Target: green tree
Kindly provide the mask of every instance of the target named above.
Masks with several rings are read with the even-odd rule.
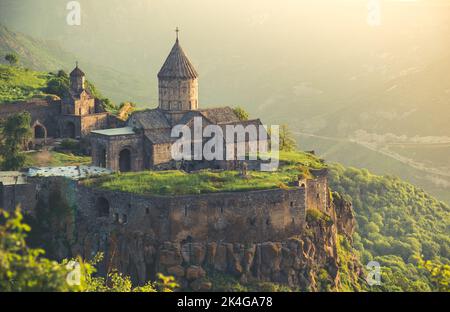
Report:
[[[284,124],[280,126],[279,137],[279,147],[280,151],[285,151],[289,152],[291,151],[295,151],[297,147],[297,145],[292,133],[291,132],[287,125]]]
[[[450,265],[446,264],[442,264],[431,261],[426,261],[418,257],[418,267],[422,269],[426,270],[436,290],[444,292],[450,292]]]
[[[48,94],[53,94],[58,96],[61,98],[65,97],[68,94],[69,90],[69,82],[68,78],[62,77],[54,77],[47,82],[47,86],[46,87],[43,91]]]
[[[107,277],[95,276],[96,270],[95,265],[102,260],[103,254],[97,254],[89,263],[79,257],[71,260],[65,260],[60,263],[44,258],[45,251],[41,249],[34,249],[27,246],[26,237],[31,228],[23,222],[23,217],[19,208],[13,213],[9,213],[0,209],[0,292],[15,291],[45,291],[50,292],[54,291],[115,292],[149,292],[162,291],[169,292],[178,287],[173,277],[167,277],[161,274],[158,275],[159,280],[155,282],[150,282],[140,287],[133,287],[130,278],[116,271],[110,272]],[[79,269],[77,283],[70,283],[70,277],[75,263]]]
[[[247,121],[249,119],[249,115],[247,111],[240,107],[235,107],[233,110],[236,115],[239,119],[239,120],[243,121]]]
[[[5,55],[5,60],[11,65],[16,65],[18,63],[19,59],[17,55],[12,53],[8,54]]]
[[[23,217],[19,210],[12,214],[0,210],[0,218],[3,220],[0,223],[0,291],[67,291],[71,288],[66,282],[67,269],[56,262],[41,257],[45,252],[41,249],[33,249],[26,246],[26,233],[30,231],[30,227],[22,222]]]
[[[31,121],[31,115],[27,112],[21,112],[8,117],[1,126],[2,141],[0,147],[0,154],[2,157],[2,161],[1,166],[2,170],[19,170],[24,164],[25,160],[25,156],[21,153],[27,141],[31,136],[31,129],[30,125]]]

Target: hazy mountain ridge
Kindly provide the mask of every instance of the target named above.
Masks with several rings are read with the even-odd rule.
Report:
[[[80,66],[86,72],[88,79],[93,81],[101,92],[106,96],[118,102],[129,100],[150,105],[148,90],[145,80],[129,75],[107,67],[93,64],[87,60],[81,59],[73,54],[66,51],[56,42],[39,40],[27,35],[12,31],[0,24],[0,62],[5,63],[4,56],[8,53],[16,53],[19,57],[20,66],[40,71],[50,71],[55,72],[60,69],[68,71],[72,70],[76,61],[80,61]]]
[[[332,134],[336,136],[346,137],[361,129],[371,133],[383,134],[388,133],[410,136],[450,136],[450,129],[448,125],[448,116],[450,116],[450,80],[444,78],[450,73],[450,63],[448,59],[442,59],[422,69],[418,69],[387,81],[379,87],[365,93],[364,100],[360,100],[347,107],[324,116],[327,125],[317,132],[324,134]],[[437,76],[443,78],[436,80]]]

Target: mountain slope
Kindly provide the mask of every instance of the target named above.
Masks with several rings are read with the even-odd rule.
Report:
[[[432,64],[421,69],[417,68],[411,68],[398,76],[388,80],[379,87],[364,91],[359,98],[354,99],[352,105],[322,117],[326,120],[326,126],[319,132],[323,134],[331,134],[335,136],[347,137],[357,130],[364,130],[368,132],[381,134],[392,133],[397,135],[418,136],[450,136],[450,128],[448,124],[448,117],[450,113],[450,61],[446,59],[441,59]]]
[[[60,69],[70,71],[73,67],[77,59],[80,63],[80,65],[86,73],[89,80],[93,81],[101,92],[117,102],[131,100],[149,105],[150,94],[144,79],[140,79],[135,76],[128,75],[107,67],[93,64],[88,60],[80,59],[76,56],[65,51],[55,42],[39,40],[23,34],[11,31],[4,26],[0,25],[0,62],[5,63],[4,55],[8,53],[14,53],[18,55],[20,59],[20,65],[32,69],[40,71],[50,71],[54,72]]]

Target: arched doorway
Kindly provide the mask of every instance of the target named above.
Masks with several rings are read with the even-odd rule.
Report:
[[[109,202],[106,198],[102,197],[99,197],[96,202],[96,206],[97,214],[98,217],[105,217],[109,216],[110,207]]]
[[[98,166],[104,168],[106,168],[106,149],[104,147],[100,147],[98,157]]]
[[[65,136],[69,138],[74,138],[76,137],[75,124],[72,122],[67,122],[65,126]]]
[[[34,127],[34,138],[37,139],[45,139],[47,134],[46,135],[46,131],[45,127],[39,124],[36,124]]]
[[[128,148],[124,148],[119,154],[119,168],[120,172],[127,172],[131,171],[131,152]]]

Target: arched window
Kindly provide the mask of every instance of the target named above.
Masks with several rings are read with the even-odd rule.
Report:
[[[97,214],[98,217],[105,217],[109,216],[110,207],[109,202],[106,198],[102,197],[99,197],[96,202],[96,206]]]

